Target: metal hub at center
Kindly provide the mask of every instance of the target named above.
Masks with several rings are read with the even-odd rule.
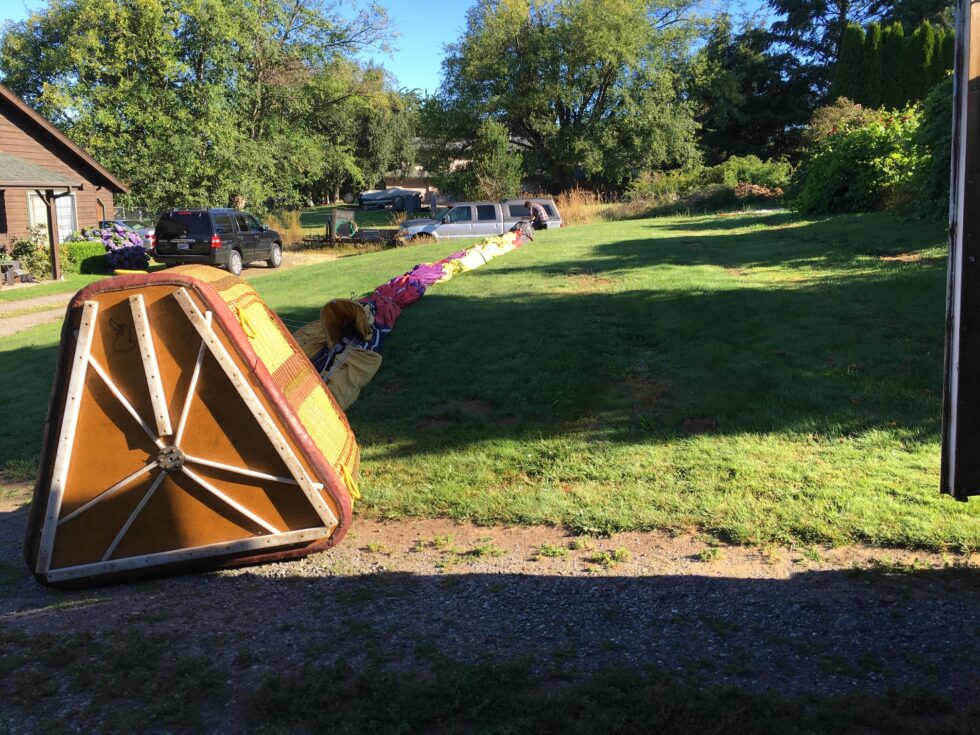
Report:
[[[157,461],[161,469],[168,473],[179,471],[185,465],[185,456],[181,449],[176,446],[167,446],[160,450]]]

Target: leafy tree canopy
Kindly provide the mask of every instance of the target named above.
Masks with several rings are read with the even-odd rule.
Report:
[[[436,184],[442,190],[451,192],[465,200],[500,200],[518,195],[522,188],[522,157],[510,142],[508,131],[504,125],[492,119],[481,122],[469,154],[471,159],[465,163],[440,172],[436,177]]]
[[[696,29],[684,0],[482,0],[469,11],[466,32],[448,51],[443,70],[443,84],[436,99],[426,104],[424,116],[430,152],[442,150],[452,157],[471,144],[482,120],[493,117],[507,128],[511,141],[523,151],[527,176],[550,186],[567,187],[584,176],[596,183],[620,186],[640,170],[681,165],[698,160],[692,105],[678,96],[679,76]]]
[[[371,6],[347,20],[331,0],[89,0],[50,0],[48,6],[19,23],[9,24],[0,36],[0,70],[7,85],[133,186],[127,204],[150,207],[239,204],[255,208],[295,205],[319,181],[365,181],[406,153],[402,144],[388,142],[363,156],[361,131],[374,110],[382,121],[399,118],[396,126],[407,139],[411,102],[404,103],[376,70],[364,69],[353,61],[353,53],[383,37],[387,22],[384,12]],[[354,154],[368,163],[351,164]]]

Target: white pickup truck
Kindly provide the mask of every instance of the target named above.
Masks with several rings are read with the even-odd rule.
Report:
[[[517,222],[530,219],[530,214],[524,199],[512,199],[499,202],[460,202],[440,211],[438,218],[405,220],[400,226],[397,237],[403,240],[409,240],[416,237],[432,237],[438,240],[460,238],[493,236],[509,231]],[[561,227],[562,221],[553,198],[531,198],[532,202],[542,205],[548,214],[548,219],[544,224],[545,228]]]

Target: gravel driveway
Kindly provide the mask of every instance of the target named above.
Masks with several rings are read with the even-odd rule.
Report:
[[[96,652],[123,634],[172,642],[185,654],[203,656],[221,671],[234,672],[234,692],[212,712],[215,731],[231,732],[241,725],[243,704],[270,674],[341,662],[355,668],[376,667],[417,677],[438,659],[462,662],[530,660],[536,673],[578,680],[610,667],[650,668],[694,679],[702,686],[724,685],[791,698],[850,695],[875,696],[892,691],[924,690],[954,710],[980,703],[980,642],[974,622],[980,599],[978,569],[969,558],[860,548],[800,549],[711,546],[693,536],[635,532],[604,539],[573,538],[549,527],[485,528],[439,520],[384,522],[360,519],[339,549],[298,561],[209,574],[193,574],[73,593],[43,589],[23,570],[20,547],[25,517],[24,494],[9,493],[0,510],[0,636],[36,648],[38,640],[72,640],[80,634]],[[34,706],[33,716],[58,718],[92,704],[91,692],[65,683],[60,696]],[[5,706],[10,722],[20,722],[21,710],[0,704],[0,730]],[[69,677],[67,671],[52,668],[49,677]],[[82,730],[93,725],[79,714]]]

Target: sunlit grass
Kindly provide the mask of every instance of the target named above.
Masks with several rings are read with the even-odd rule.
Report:
[[[980,503],[958,504],[938,494],[945,264],[942,229],[880,214],[808,221],[787,213],[739,215],[608,222],[537,233],[534,243],[432,289],[420,302],[406,309],[385,346],[382,370],[347,414],[363,449],[360,513],[386,517],[443,516],[486,523],[550,523],[597,535],[628,529],[690,529],[740,543],[849,543],[959,550],[980,549]],[[326,299],[364,293],[419,262],[438,259],[458,244],[429,243],[270,274],[253,282],[270,306],[293,324],[314,319]],[[55,357],[55,324],[7,338],[0,346],[0,409],[9,417],[0,428],[0,467],[36,457]]]

